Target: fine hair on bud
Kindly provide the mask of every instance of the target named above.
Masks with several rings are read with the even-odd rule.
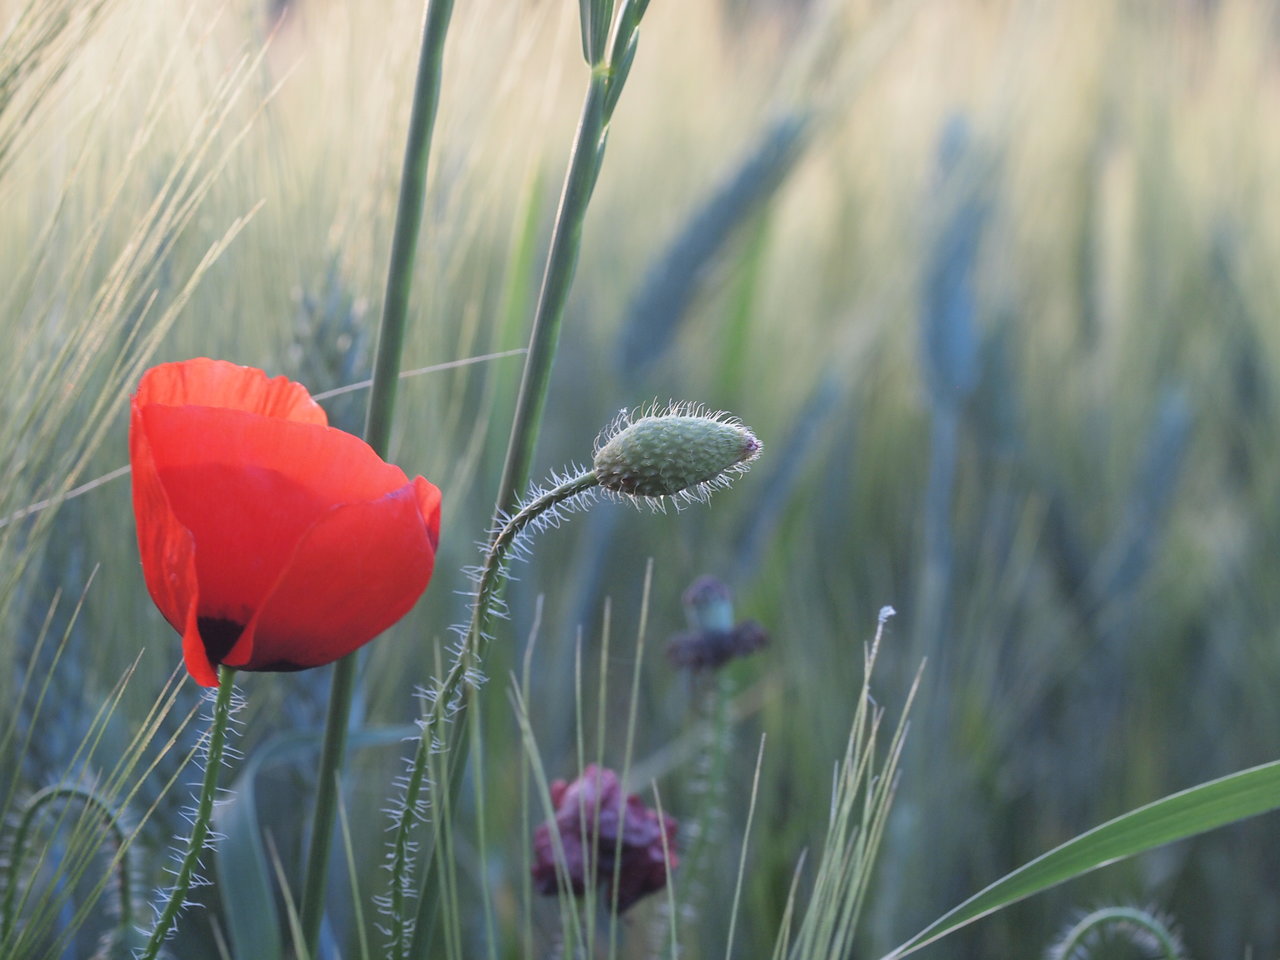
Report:
[[[601,488],[615,494],[657,501],[667,498],[686,501],[705,500],[712,490],[729,484],[735,475],[745,472],[763,448],[758,438],[737,419],[723,412],[710,412],[697,405],[673,404],[663,412],[651,408],[635,416],[624,411],[597,441],[592,466]]]

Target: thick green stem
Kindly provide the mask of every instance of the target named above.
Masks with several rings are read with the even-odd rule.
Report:
[[[586,211],[600,170],[609,120],[634,52],[634,35],[647,1],[626,0],[623,24],[629,34],[624,64],[602,61],[609,17],[599,19],[604,8],[612,15],[614,0],[593,0],[592,20],[584,20],[584,52],[593,67],[556,217],[535,315],[494,515],[500,518],[512,513],[527,482],[540,427],[566,303],[576,267]],[[445,720],[459,720],[470,695],[464,681],[482,657],[491,608],[501,587],[501,573],[509,548],[522,531],[541,514],[598,484],[595,472],[588,472],[535,499],[504,523],[491,542],[479,580],[473,615],[459,652],[423,718],[423,732],[406,783],[404,802],[392,846],[390,912],[393,925],[393,952],[403,950],[404,910],[411,833],[431,754],[437,743],[448,755],[444,764],[449,802],[456,801],[466,757],[466,724],[453,723],[446,727]],[[430,886],[440,863],[433,849],[427,856],[425,887],[419,901],[411,945],[412,956],[424,956],[424,945],[430,943],[438,901]]]
[[[540,517],[569,500],[592,489],[599,483],[594,471],[587,471],[540,495],[509,519],[491,540],[478,580],[472,617],[459,652],[429,706],[413,763],[405,782],[404,809],[399,818],[392,846],[390,912],[393,925],[392,954],[402,952],[407,873],[412,850],[411,838],[434,744],[438,741],[446,752],[447,788],[451,802],[456,802],[461,783],[460,771],[466,760],[466,725],[460,722],[469,701],[462,681],[482,658],[492,609],[502,579],[501,574],[510,549],[518,536]],[[437,898],[426,888],[419,900],[410,956],[423,956],[421,945],[428,938]],[[433,850],[426,857],[426,875],[430,879],[435,860]]]
[[[550,248],[534,320],[497,501],[497,515],[509,513],[529,480],[533,451],[538,437],[567,298],[578,259],[583,222],[600,167],[607,120],[605,102],[609,84],[608,68],[593,68],[552,235]]]
[[[700,790],[701,794],[689,834],[688,846],[681,854],[681,872],[685,894],[682,903],[691,905],[691,915],[696,916],[700,899],[705,896],[710,878],[708,874],[709,854],[722,841],[720,836],[726,789],[728,759],[733,743],[733,730],[730,718],[730,706],[734,691],[734,683],[728,672],[722,670],[707,678],[694,676],[694,682],[708,678],[712,685],[702,695],[698,711],[698,722],[704,724],[700,754],[694,769],[693,790]]]
[[[365,435],[366,440],[382,457],[387,455],[407,322],[409,302],[426,188],[429,153],[439,100],[444,46],[454,0],[428,0],[425,17],[385,294]],[[345,757],[346,737],[355,683],[356,657],[349,655],[335,665],[324,739],[300,915],[301,933],[311,955],[316,953],[324,910],[324,897],[339,784]]]
[[[577,264],[584,219],[602,163],[609,124],[635,55],[639,25],[650,0],[623,0],[615,12],[615,0],[580,0],[583,53],[592,71],[558,209],[534,321],[495,510],[497,517],[512,511],[529,479],[533,452],[537,441],[567,298]],[[616,27],[612,49],[605,51],[611,25]]]
[[[408,308],[426,189],[428,162],[440,93],[444,44],[453,8],[453,0],[428,0],[426,11],[399,196],[369,408],[364,437],[380,455],[386,456],[407,321]]]
[[[211,724],[205,761],[204,777],[191,829],[187,850],[167,899],[140,960],[154,960],[184,905],[207,839],[219,773],[222,763],[228,724],[234,692],[234,670],[224,665],[219,668],[219,685]]]

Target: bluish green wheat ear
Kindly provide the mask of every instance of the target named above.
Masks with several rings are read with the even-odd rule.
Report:
[[[466,751],[462,743],[452,750],[451,732],[465,728],[456,722],[485,678],[480,668],[494,617],[506,615],[500,594],[511,559],[528,557],[531,535],[604,497],[658,509],[706,501],[714,490],[726,487],[759,456],[763,444],[735,417],[689,403],[673,403],[662,409],[652,407],[633,413],[623,411],[596,441],[591,467],[570,469],[531,491],[509,515],[501,516],[482,547],[483,563],[468,571],[474,583],[470,623],[454,628],[459,640],[451,647],[451,665],[444,678],[420,693],[424,706],[417,749],[398,785],[401,793],[392,801],[393,835],[387,856],[391,890],[376,902],[389,921],[389,957],[405,956],[405,946],[421,943],[426,898],[421,899],[416,920],[405,916],[407,900],[414,896],[413,868],[418,844],[412,837],[414,826],[426,820],[429,768],[445,770],[450,792],[457,792]]]

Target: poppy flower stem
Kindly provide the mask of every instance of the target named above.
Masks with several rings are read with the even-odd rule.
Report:
[[[218,776],[224,757],[227,730],[234,703],[234,670],[224,665],[220,667],[219,683],[211,723],[207,736],[203,782],[192,821],[187,850],[144,950],[138,960],[154,960],[172,930],[177,917],[186,903],[186,899],[206,844],[217,787]]]
[[[390,858],[391,878],[388,912],[395,926],[391,948],[392,955],[403,949],[405,899],[408,888],[406,881],[414,849],[410,834],[418,818],[418,811],[433,751],[447,751],[447,788],[451,804],[455,804],[462,780],[459,774],[467,758],[466,726],[458,722],[465,711],[471,686],[466,681],[483,655],[493,608],[503,581],[503,574],[511,549],[523,532],[552,516],[566,503],[591,492],[600,484],[595,470],[587,470],[541,493],[499,525],[491,538],[479,573],[471,620],[458,653],[444,679],[433,691],[416,753],[404,781],[405,787]],[[429,933],[436,900],[424,889],[413,931],[414,948],[409,955],[421,955],[420,944]],[[426,871],[429,879],[433,866],[429,854]],[[456,730],[456,742],[451,742],[450,732]]]

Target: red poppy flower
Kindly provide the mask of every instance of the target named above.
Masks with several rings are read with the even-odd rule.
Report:
[[[326,415],[300,384],[250,368],[203,358],[153,367],[143,377],[131,404],[130,445],[134,509],[144,576],[154,603],[182,637],[186,668],[201,685],[216,686],[218,663],[246,670],[296,670],[330,663],[357,649],[406,614],[431,579],[439,533],[440,490],[420,476],[410,482],[401,469],[382,460],[359,438],[327,426]]]

